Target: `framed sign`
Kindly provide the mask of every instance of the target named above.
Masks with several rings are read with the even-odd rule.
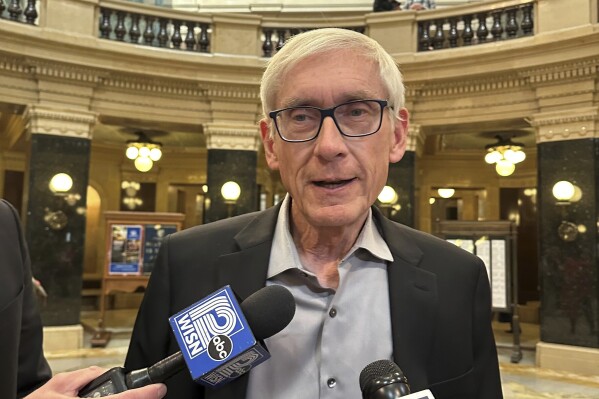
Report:
[[[142,268],[142,258],[143,226],[137,225],[111,224],[110,238],[108,272],[109,275],[140,275]]]

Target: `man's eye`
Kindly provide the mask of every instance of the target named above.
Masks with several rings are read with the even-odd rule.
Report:
[[[292,116],[292,119],[297,122],[307,121],[307,115],[303,114],[296,114]]]

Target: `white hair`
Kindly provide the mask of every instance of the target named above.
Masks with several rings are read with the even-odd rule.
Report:
[[[324,28],[309,31],[294,36],[287,40],[284,45],[269,61],[266,69],[262,77],[260,94],[264,116],[274,110],[278,92],[288,70],[304,59],[313,55],[341,50],[351,50],[356,53],[372,60],[378,65],[381,80],[388,93],[388,106],[394,110],[391,119],[394,125],[395,118],[400,119],[399,110],[404,107],[405,96],[402,75],[396,62],[376,41],[363,34],[348,29],[334,28]]]

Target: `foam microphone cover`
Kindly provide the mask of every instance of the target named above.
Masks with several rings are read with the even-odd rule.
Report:
[[[410,394],[410,388],[406,378],[400,368],[393,362],[389,360],[378,360],[371,363],[364,368],[360,374],[359,380],[360,386],[364,399],[393,399]]]
[[[268,338],[276,334],[286,327],[294,317],[296,305],[294,298],[290,291],[284,287],[279,285],[269,285],[252,294],[241,303],[241,307],[244,315],[256,339],[261,340]]]

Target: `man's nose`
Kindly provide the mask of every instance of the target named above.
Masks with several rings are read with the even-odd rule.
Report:
[[[320,132],[316,139],[315,153],[325,158],[330,159],[346,152],[347,151],[346,142],[343,136],[337,127],[332,117],[327,116],[323,120]]]

